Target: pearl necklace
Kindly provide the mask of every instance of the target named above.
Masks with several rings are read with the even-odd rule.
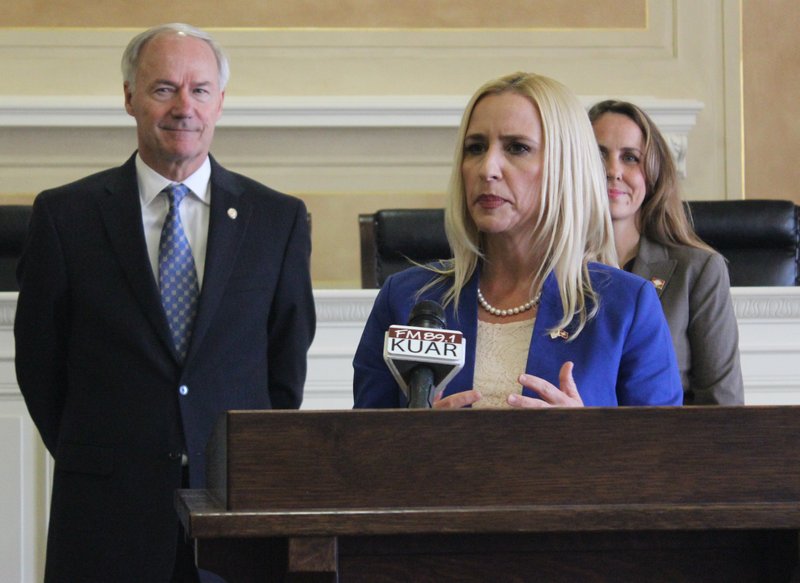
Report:
[[[517,307],[508,309],[499,309],[494,307],[487,302],[479,287],[477,293],[478,300],[481,307],[494,316],[503,317],[520,314],[531,309],[539,304],[541,295],[541,291],[532,299],[525,303]]]

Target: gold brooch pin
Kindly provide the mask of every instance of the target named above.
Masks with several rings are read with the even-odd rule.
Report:
[[[562,329],[558,329],[560,330],[551,331],[550,334],[551,339],[561,338],[565,340],[569,339],[569,333]]]
[[[656,289],[660,291],[664,288],[665,284],[665,280],[657,277],[652,277],[651,281]]]

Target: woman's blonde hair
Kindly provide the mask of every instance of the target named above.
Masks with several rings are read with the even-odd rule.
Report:
[[[646,237],[660,244],[670,246],[679,246],[684,245],[710,251],[714,251],[697,236],[688,217],[679,193],[677,171],[670,151],[666,141],[654,122],[641,108],[629,102],[614,100],[607,100],[595,104],[589,111],[590,123],[595,123],[599,118],[608,113],[613,113],[625,116],[634,122],[642,132],[644,142],[642,155],[646,189],[646,194],[639,211],[639,228]]]
[[[484,241],[467,208],[462,172],[465,137],[474,108],[484,96],[511,92],[528,98],[537,110],[543,126],[543,168],[539,211],[530,234],[530,245],[543,259],[532,280],[540,285],[551,272],[556,273],[564,315],[553,329],[565,328],[577,316],[577,327],[572,331],[571,338],[575,338],[598,309],[598,297],[592,287],[588,272],[588,261],[594,261],[616,266],[617,262],[608,207],[604,168],[586,111],[574,94],[562,84],[552,79],[532,73],[514,73],[489,82],[480,88],[470,100],[462,117],[445,211],[446,232],[454,258],[435,271],[442,277],[432,283],[449,279],[449,286],[442,299],[446,304],[453,300],[457,311],[461,291],[473,275],[480,260],[484,259]]]

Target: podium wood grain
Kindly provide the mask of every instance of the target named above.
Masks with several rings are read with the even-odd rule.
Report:
[[[797,563],[800,522],[800,407],[709,407],[705,408],[636,408],[524,411],[235,411],[223,416],[209,445],[208,490],[177,492],[178,511],[189,535],[198,541],[198,563],[223,574],[234,561],[239,572],[228,581],[273,580],[318,581],[574,581],[637,580],[660,581],[789,581]]]

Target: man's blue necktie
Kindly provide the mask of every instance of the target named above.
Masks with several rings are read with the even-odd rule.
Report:
[[[196,269],[190,246],[182,225],[179,212],[179,204],[190,191],[184,184],[173,184],[164,189],[169,199],[169,209],[162,230],[159,247],[159,284],[162,302],[172,334],[175,347],[182,363],[185,359],[191,337],[194,318],[197,310],[199,291]]]

